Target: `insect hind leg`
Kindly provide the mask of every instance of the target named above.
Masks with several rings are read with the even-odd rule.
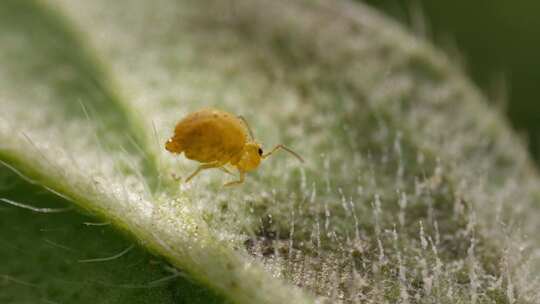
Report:
[[[241,171],[239,171],[240,175],[239,180],[229,182],[223,185],[224,187],[228,187],[241,184],[244,182],[245,178],[245,172]]]
[[[213,161],[215,162],[205,163],[200,165],[186,180],[186,182],[190,182],[189,181],[203,170],[215,168],[221,169],[223,171],[227,173],[232,174],[232,173],[225,168],[223,166],[226,164],[222,161]]]
[[[213,162],[209,163],[201,164],[190,176],[186,178],[186,182],[188,182],[203,170],[208,169],[221,167],[222,165],[221,163],[217,162]]]
[[[223,166],[219,167],[219,169],[228,174],[233,175],[234,175],[233,173]]]

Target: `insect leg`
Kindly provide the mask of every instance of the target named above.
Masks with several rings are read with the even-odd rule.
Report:
[[[254,140],[254,136],[252,131],[247,121],[244,117],[240,115],[241,116],[237,116],[238,118],[242,120],[247,129],[249,133],[251,141],[252,140]]]
[[[188,182],[199,173],[200,173],[200,171],[207,169],[221,167],[222,165],[222,164],[218,162],[210,162],[212,163],[201,164],[186,180],[186,182]]]
[[[275,152],[280,149],[282,149],[292,154],[293,155],[302,162],[304,162],[303,158],[289,148],[281,144],[277,145],[268,153],[262,155],[262,158],[266,158]]]
[[[231,175],[235,175],[233,173],[223,166],[221,167],[219,167],[219,169]]]
[[[224,187],[228,187],[230,186],[242,184],[244,181],[245,173],[244,171],[240,171],[239,170],[240,176],[239,180],[226,183],[225,185],[224,183]]]

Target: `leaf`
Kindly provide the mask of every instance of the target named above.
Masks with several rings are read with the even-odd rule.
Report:
[[[2,165],[0,169],[0,181],[2,198],[19,204],[23,203],[34,208],[53,209],[46,213],[37,212],[2,202],[0,209],[0,258],[2,262],[0,266],[0,302],[7,303],[166,303],[223,303],[223,299],[204,288],[186,279],[184,274],[171,268],[168,263],[150,254],[124,235],[119,234],[106,222],[96,222],[96,218],[69,209],[70,203],[40,187],[27,182]]]
[[[3,115],[0,125],[0,158],[18,170],[131,235],[138,243],[182,270],[194,280],[235,303],[297,303],[318,301],[409,302],[531,301],[538,297],[536,285],[525,280],[535,274],[528,265],[536,263],[531,253],[538,245],[538,238],[522,238],[522,231],[537,232],[538,180],[522,143],[515,139],[501,116],[487,108],[483,98],[445,56],[363,6],[344,2],[321,3],[305,1],[272,2],[256,1],[78,1],[48,0],[39,5],[24,1],[37,13],[48,14],[51,24],[28,31],[49,28],[51,34],[8,35],[0,58],[23,78],[1,73]],[[216,106],[246,117],[259,140],[268,145],[284,143],[298,150],[308,163],[304,166],[281,155],[267,161],[241,188],[221,189],[224,178],[219,172],[206,172],[191,183],[179,187],[170,174],[187,175],[195,166],[166,153],[162,146],[179,117],[202,106]],[[15,59],[25,50],[30,58],[42,58],[43,66]],[[29,46],[40,45],[50,53],[36,52]],[[41,66],[47,77],[31,73]],[[73,107],[73,100],[81,97],[83,106]],[[64,40],[64,44],[50,38],[52,33]],[[80,73],[65,73],[75,66]]]
[[[199,303],[223,303],[223,298],[185,278],[185,274],[172,269],[167,262],[150,254],[135,241],[116,231],[106,219],[95,219],[92,215],[71,210],[55,213],[73,204],[45,187],[59,187],[53,176],[43,176],[45,188],[16,174],[17,170],[5,163],[0,165],[0,291],[0,302],[5,303],[148,303]],[[0,93],[2,128],[21,126],[22,130],[4,135],[1,147],[3,161],[19,162],[18,156],[10,153],[8,143],[16,140],[29,157],[44,162],[50,174],[64,174],[63,170],[81,170],[73,167],[81,155],[75,152],[69,167],[63,167],[56,155],[48,155],[33,144],[55,144],[50,136],[57,134],[56,143],[65,144],[64,140],[75,140],[81,136],[103,146],[115,144],[130,150],[135,156],[139,151],[133,145],[134,141],[126,140],[130,130],[124,127],[128,119],[117,103],[116,97],[103,80],[103,74],[91,59],[50,12],[28,1],[3,1],[0,6],[0,60],[3,68],[0,72],[2,89]],[[53,208],[52,212],[42,213],[22,208],[13,204],[49,209]],[[61,137],[66,130],[58,130],[71,124],[74,128],[72,137]],[[33,140],[30,136],[42,131],[43,138]],[[49,121],[40,115],[48,114],[55,118]],[[26,170],[32,171],[32,162],[28,162]],[[18,122],[5,126],[6,122],[18,119]],[[90,132],[84,131],[85,126],[95,129]],[[9,118],[8,114],[21,115]],[[48,127],[53,121],[59,124]],[[116,153],[130,154],[124,150]],[[111,146],[107,152],[115,152]]]

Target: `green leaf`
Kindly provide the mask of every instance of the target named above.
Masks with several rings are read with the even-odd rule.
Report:
[[[234,303],[307,303],[316,300],[355,302],[535,302],[538,284],[528,282],[538,264],[533,253],[540,243],[534,232],[540,228],[535,220],[540,200],[538,177],[521,142],[516,140],[501,116],[488,108],[484,99],[446,57],[364,6],[343,2],[282,1],[90,1],[52,0],[44,1],[6,1],[2,3],[0,69],[0,158],[9,166],[123,232],[136,242],[133,252],[145,256],[143,248],[167,260],[203,288],[203,301],[221,301],[214,293]],[[258,139],[268,147],[283,142],[307,159],[305,166],[283,154],[271,157],[238,188],[221,188],[228,176],[215,172],[204,172],[188,184],[179,184],[170,175],[187,176],[197,165],[167,153],[162,147],[178,120],[189,112],[204,106],[218,107],[245,116]],[[113,257],[130,246],[101,247],[87,252],[89,257]],[[189,302],[180,292],[186,282],[171,281],[168,291]],[[158,278],[170,267],[157,267],[147,277]],[[130,251],[111,261],[120,270]],[[58,245],[77,248],[82,244],[59,239]],[[70,287],[59,283],[62,295]],[[139,284],[136,274],[130,284]]]
[[[223,303],[223,299],[214,294],[209,290],[186,279],[185,274],[176,270],[165,261],[148,253],[145,249],[138,246],[134,241],[119,233],[107,222],[98,221],[90,215],[73,210],[71,203],[46,190],[23,179],[3,165],[0,169],[0,183],[3,200],[0,209],[0,291],[0,303],[65,303],[69,302],[86,303]],[[20,208],[21,202],[35,210]],[[16,202],[19,206],[9,205]]]
[[[5,163],[0,164],[0,267],[0,302],[5,303],[179,303],[223,303],[223,298],[186,278],[186,274],[176,270],[160,258],[152,255],[134,240],[116,230],[106,218],[96,219],[93,215],[75,210],[62,194],[51,192],[53,187],[63,187],[46,173],[33,172],[32,162],[25,163],[6,145],[10,141],[18,138],[21,150],[46,163],[51,174],[64,170],[72,170],[80,155],[74,152],[71,167],[63,167],[58,158],[49,156],[34,144],[45,143],[56,144],[50,136],[73,123],[75,136],[64,138],[75,141],[79,137],[89,138],[103,149],[100,153],[115,153],[115,147],[123,147],[118,153],[142,157],[134,144],[140,144],[133,129],[125,128],[130,119],[105,81],[104,74],[53,13],[30,1],[3,1],[0,7],[0,59],[3,68],[0,72],[2,89],[1,98],[3,128],[20,126],[24,129],[5,135],[1,146],[3,160],[19,165],[35,177],[47,180],[39,183],[17,174],[18,170]],[[22,115],[17,123],[6,126],[8,114]],[[31,139],[37,131],[32,128],[43,128],[46,137],[40,140]],[[80,125],[89,125],[94,130],[89,133]],[[50,128],[46,126],[52,122],[59,124]],[[40,115],[55,117],[49,121]],[[45,126],[39,126],[40,120],[45,120]],[[147,173],[150,179],[156,174]],[[63,145],[64,139],[56,137]],[[153,164],[147,163],[149,169]]]

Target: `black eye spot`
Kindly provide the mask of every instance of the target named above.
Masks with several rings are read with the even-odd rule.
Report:
[[[263,150],[260,148],[258,149],[258,153],[261,157],[263,153]]]

